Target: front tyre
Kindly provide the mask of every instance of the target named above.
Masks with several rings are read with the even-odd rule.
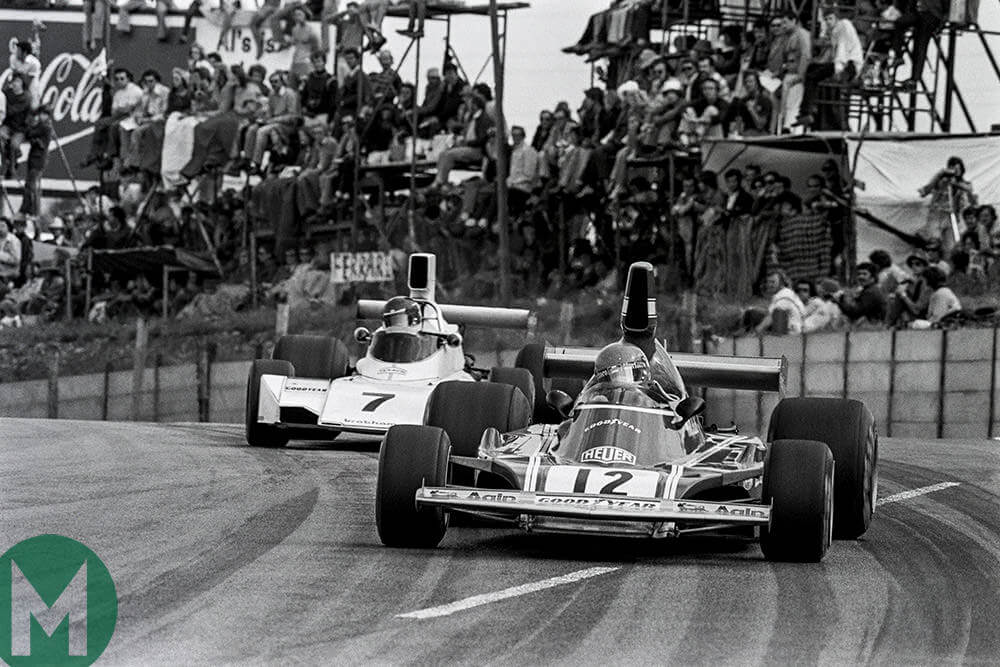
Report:
[[[377,531],[382,544],[392,547],[417,548],[432,548],[439,544],[447,529],[447,516],[443,509],[436,507],[416,508],[415,497],[417,491],[424,486],[445,486],[448,481],[448,469],[451,446],[447,433],[438,428],[412,425],[397,425],[390,428],[383,439],[380,452],[377,478],[375,511]]]
[[[873,415],[861,401],[827,398],[788,398],[779,402],[771,416],[769,440],[804,439],[826,442],[837,465],[835,492],[834,535],[836,539],[856,539],[867,531],[874,511],[877,489],[878,436]]]
[[[820,562],[832,542],[834,511],[834,460],[829,448],[822,442],[799,440],[778,440],[771,445],[764,466],[762,496],[762,503],[771,505],[771,526],[761,528],[760,543],[763,554],[769,561]]]
[[[286,361],[257,359],[252,362],[247,384],[245,416],[245,435],[247,443],[253,447],[282,447],[286,445],[289,439],[288,435],[275,425],[258,423],[260,388],[261,376],[268,375],[292,376],[294,371],[291,364]]]

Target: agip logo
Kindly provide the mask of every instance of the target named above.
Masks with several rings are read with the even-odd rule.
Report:
[[[13,666],[48,665],[84,666],[92,664],[103,653],[113,634],[117,618],[117,594],[111,575],[96,554],[80,542],[59,535],[42,535],[19,542],[0,556],[0,659]]]

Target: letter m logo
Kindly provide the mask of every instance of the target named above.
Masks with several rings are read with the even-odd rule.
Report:
[[[68,616],[68,656],[87,656],[87,564],[85,560],[68,585],[59,594],[56,600],[50,605],[45,602],[17,564],[11,559],[11,647],[13,656],[31,656],[31,638],[32,618],[34,618],[47,636],[51,637]]]

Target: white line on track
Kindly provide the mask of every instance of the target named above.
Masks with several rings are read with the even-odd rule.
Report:
[[[397,615],[397,618],[418,619],[434,618],[449,615],[482,605],[528,594],[554,587],[595,577],[619,570],[619,567],[592,567],[556,577],[470,597],[447,604]]]
[[[959,482],[944,482],[928,486],[917,488],[887,496],[877,500],[876,506],[881,506],[887,504],[906,500],[949,488],[959,486]]]

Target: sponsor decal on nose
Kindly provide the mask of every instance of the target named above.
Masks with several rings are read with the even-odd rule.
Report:
[[[611,446],[603,446],[585,450],[581,456],[581,462],[620,463],[624,463],[634,465],[636,461],[635,455],[627,450]]]

